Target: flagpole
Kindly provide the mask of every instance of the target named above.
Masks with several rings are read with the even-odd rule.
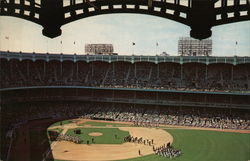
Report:
[[[133,53],[132,54],[134,55],[134,45],[132,45],[132,48],[133,52],[132,50]]]
[[[7,41],[7,51],[9,51],[9,36],[5,36],[5,38]]]
[[[47,52],[48,54],[48,38],[46,41]]]
[[[62,53],[62,39],[60,42],[60,46],[61,48],[60,47],[61,51],[61,55]]]
[[[237,48],[238,42],[236,40],[235,49],[235,53],[237,56]]]
[[[237,40],[235,43],[235,56],[237,56],[236,50],[237,44]]]
[[[235,42],[234,54],[236,57],[236,42]]]
[[[10,45],[9,44],[9,40],[10,38],[8,36],[8,51],[10,51],[9,47]]]
[[[34,52],[34,47],[35,49],[34,45],[35,47],[35,41],[33,41],[33,46],[32,44],[33,48],[33,54]]]
[[[75,41],[74,42],[74,54],[76,54],[76,52]]]
[[[32,44],[33,48],[33,53],[35,53],[35,45],[34,36],[33,38],[33,46]]]
[[[136,43],[132,42],[132,53],[134,56],[134,48],[135,44]]]
[[[158,53],[158,42],[156,42],[156,56]]]
[[[156,56],[157,54],[157,42],[155,48]]]

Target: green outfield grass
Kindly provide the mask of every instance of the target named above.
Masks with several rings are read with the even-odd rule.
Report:
[[[250,134],[229,133],[223,132],[195,130],[170,129],[169,129],[165,130],[170,133],[174,138],[173,146],[178,149],[181,149],[183,153],[181,156],[174,159],[168,159],[164,157],[154,155],[150,155],[143,157],[132,159],[128,159],[123,161],[163,161],[167,160],[182,161],[246,161],[250,160]]]
[[[114,127],[126,127],[131,125],[127,124],[115,123],[113,123],[99,122],[88,121],[82,124],[79,125],[82,126],[86,125],[97,126],[103,126],[112,125]]]
[[[51,127],[56,126],[60,126],[62,122],[62,125],[72,123],[72,120],[63,120],[65,121],[60,121],[55,123],[49,126]]]
[[[129,132],[120,130],[117,128],[80,128],[81,130],[82,134],[74,134],[74,129],[71,129],[67,131],[66,135],[77,136],[78,136],[83,140],[83,144],[86,144],[87,142],[88,139],[92,145],[92,138],[94,138],[94,144],[120,144],[124,143],[124,140],[123,140],[125,136],[129,135]],[[104,135],[98,136],[89,136],[88,134],[94,132],[99,132],[103,134]],[[115,138],[115,135],[117,135],[117,138]],[[75,128],[78,129],[80,129],[79,128]]]

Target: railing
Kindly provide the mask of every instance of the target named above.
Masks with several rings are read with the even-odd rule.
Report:
[[[236,90],[238,91],[211,91],[185,90],[164,89],[157,89],[151,88],[153,89],[147,88],[136,88],[130,87],[132,88],[118,87],[104,87],[78,86],[73,85],[69,86],[35,86],[19,87],[5,88],[1,88],[0,91],[1,92],[17,90],[39,89],[82,89],[101,90],[107,90],[122,91],[126,91],[145,92],[149,92],[174,93],[184,93],[189,94],[187,93],[196,94],[206,94],[229,95],[246,95],[250,96],[250,92],[248,91]]]

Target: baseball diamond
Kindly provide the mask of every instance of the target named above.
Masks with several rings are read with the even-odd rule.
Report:
[[[79,136],[83,139],[85,139],[85,143],[77,144],[67,141],[56,141],[51,144],[52,153],[55,160],[122,160],[154,160],[159,161],[167,159],[159,155],[155,155],[153,148],[163,145],[169,142],[174,147],[177,149],[182,149],[182,153],[180,157],[176,158],[176,160],[186,160],[193,159],[199,161],[201,158],[206,161],[211,159],[215,160],[219,158],[230,160],[236,159],[241,160],[247,159],[249,157],[248,152],[250,148],[249,144],[246,142],[250,141],[250,134],[243,134],[248,131],[239,132],[238,130],[233,131],[224,131],[220,129],[210,129],[198,128],[174,127],[141,127],[135,126],[130,123],[123,124],[114,122],[111,123],[118,126],[111,126],[109,121],[94,121],[82,119],[75,119],[73,122],[62,126],[50,126],[47,130],[58,129],[68,129],[65,133],[66,135]],[[123,139],[129,134],[122,135],[117,132],[120,130],[126,131],[132,136],[142,137],[143,139],[154,140],[151,145],[147,144],[140,143],[136,141],[132,142],[124,142],[117,144],[116,139]],[[89,137],[88,134],[92,131],[100,134],[106,134],[110,138],[101,138],[102,135],[99,135],[95,137]],[[73,129],[80,129],[82,133],[80,134],[75,134]],[[90,140],[89,144],[86,144],[87,140]],[[141,154],[137,154],[139,149]],[[230,155],[230,151],[235,152]],[[230,148],[224,148],[230,145]],[[209,155],[213,152],[213,156]],[[197,155],[194,159],[193,155]],[[232,142],[227,141],[232,139]],[[124,125],[121,127],[118,125]]]

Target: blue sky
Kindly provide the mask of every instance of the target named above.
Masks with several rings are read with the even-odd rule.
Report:
[[[79,20],[65,25],[61,27],[62,31],[62,35],[53,39],[48,38],[42,35],[42,27],[33,23],[22,19],[10,17],[0,17],[0,50],[4,50],[28,52],[46,52],[53,53],[84,54],[84,45],[87,43],[112,43],[116,52],[120,54],[131,55],[133,52],[137,55],[154,55],[159,54],[164,51],[172,55],[177,55],[178,39],[184,36],[189,36],[190,29],[189,27],[171,20],[153,16],[136,14],[112,14],[108,15],[100,15]],[[212,28],[213,33],[212,37],[213,43],[213,56],[231,56],[235,55],[242,56],[250,56],[250,21],[235,23],[218,26]],[[136,43],[133,50],[132,42]],[[160,45],[156,48],[156,42]],[[238,43],[237,47],[235,44],[236,40]],[[5,38],[9,36],[9,40]],[[62,46],[59,42],[62,41]]]

